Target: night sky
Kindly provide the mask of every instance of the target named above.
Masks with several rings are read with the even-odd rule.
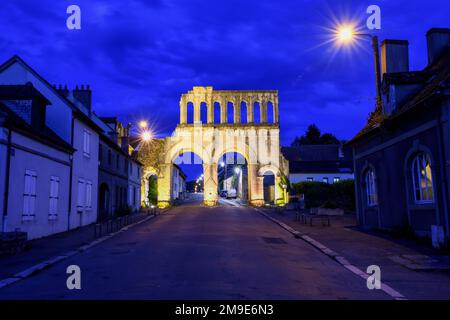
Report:
[[[52,83],[73,85],[78,84],[90,84],[93,91],[93,107],[97,114],[104,116],[117,115],[123,121],[136,121],[145,117],[160,136],[168,135],[174,130],[179,118],[178,102],[180,95],[195,86],[212,86],[216,89],[279,89],[281,136],[283,145],[288,145],[296,135],[301,135],[310,123],[315,123],[324,131],[333,132],[339,139],[349,139],[362,127],[374,104],[373,61],[370,44],[363,41],[350,49],[339,49],[332,43],[325,43],[331,38],[329,29],[338,22],[354,21],[365,26],[367,5],[378,4],[382,11],[382,30],[375,32],[382,38],[410,40],[410,65],[412,69],[422,69],[426,63],[426,31],[432,27],[449,27],[450,4],[448,0],[327,1],[313,0],[298,1],[230,0],[207,0],[105,1],[80,0],[60,1],[2,0],[0,4],[0,59],[2,63],[16,53]],[[66,29],[66,7],[74,3],[81,7],[82,29],[73,31]]]

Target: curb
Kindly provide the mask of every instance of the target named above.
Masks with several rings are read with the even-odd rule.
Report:
[[[338,253],[327,247],[321,243],[306,235],[296,230],[284,223],[272,217],[260,209],[253,208],[262,215],[280,226],[295,236],[295,237],[303,240],[334,260],[348,270],[366,280],[369,276],[369,275],[350,263],[350,262]],[[396,300],[407,300],[403,295],[391,287],[383,283],[381,285],[381,290]]]
[[[49,268],[55,264],[62,261],[67,259],[77,254],[84,252],[89,249],[111,238],[116,235],[121,233],[135,226],[143,223],[153,219],[156,215],[151,215],[141,220],[123,227],[119,230],[113,233],[106,235],[78,248],[59,255],[53,257],[35,265],[15,274],[11,277],[4,279],[0,279],[0,289],[27,278]],[[167,209],[158,214],[158,215],[164,213],[170,209]]]

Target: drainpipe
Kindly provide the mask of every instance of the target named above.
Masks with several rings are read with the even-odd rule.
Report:
[[[72,211],[72,192],[73,186],[72,188],[73,176],[73,154],[71,154],[70,157],[70,167],[69,186],[69,198],[68,205],[69,203],[68,214],[68,222],[67,229],[69,232],[70,228],[70,222]],[[74,118],[72,114],[71,127],[71,145],[73,148],[74,138]]]
[[[11,148],[12,132],[11,128],[8,128],[7,148],[6,163],[6,171],[5,184],[4,201],[4,205],[2,214],[1,229],[2,232],[5,232],[6,226],[7,213],[8,207],[9,191],[10,169],[11,161],[10,156],[11,158]]]
[[[446,159],[445,154],[446,154],[444,145],[445,137],[443,133],[442,114],[442,107],[439,110],[439,116],[438,137],[439,141],[438,142],[440,146],[439,148],[439,153],[441,165],[441,176],[443,187],[443,199],[444,213],[445,227],[447,238],[448,239],[450,238],[449,225],[449,217],[448,204],[447,202],[449,193],[448,192],[448,185],[446,165]]]

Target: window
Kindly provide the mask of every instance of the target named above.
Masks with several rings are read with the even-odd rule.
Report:
[[[368,169],[365,175],[365,185],[366,189],[367,205],[370,206],[374,206],[378,204],[378,199],[376,185],[376,178],[373,169]]]
[[[78,182],[78,186],[77,193],[78,191],[77,198],[77,208],[79,211],[83,210],[84,205],[85,201],[85,182],[83,179],[79,179]]]
[[[116,168],[119,169],[119,160],[120,158],[118,154],[116,156]]]
[[[334,177],[333,179],[333,183],[337,183],[340,182],[340,178],[338,177]]]
[[[324,182],[322,183],[327,183],[328,185],[328,181],[329,182],[327,177],[324,177],[322,181]]]
[[[133,164],[134,163],[130,162],[130,176],[134,175],[133,174]]]
[[[307,180],[307,182],[313,182],[314,180],[314,178],[310,177],[308,177]]]
[[[433,180],[432,175],[432,170],[430,162],[430,158],[428,154],[424,153],[420,153],[416,155],[412,162],[412,176],[414,192],[414,198],[416,203],[430,203],[434,202]]]
[[[88,157],[90,156],[90,145],[91,133],[86,129],[84,129],[83,139],[84,143],[83,146],[83,154]]]
[[[108,165],[111,165],[112,161],[112,156],[111,151],[112,150],[108,149]]]
[[[49,205],[49,220],[55,220],[57,217],[58,206],[59,192],[59,177],[51,176],[50,180],[50,184]]]
[[[35,171],[30,170],[26,170],[25,173],[24,191],[23,206],[23,211],[22,220],[33,220],[35,216],[35,211],[36,191],[36,187],[37,175]]]
[[[92,183],[91,181],[87,181],[86,184],[86,192],[85,205],[87,209],[92,209]]]

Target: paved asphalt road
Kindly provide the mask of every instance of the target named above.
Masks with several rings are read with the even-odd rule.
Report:
[[[378,290],[367,290],[365,281],[344,268],[303,241],[296,238],[251,208],[227,206],[222,205],[216,208],[206,208],[192,203],[172,209],[167,213],[118,235],[86,251],[60,263],[32,277],[0,290],[0,299],[390,299],[388,295]],[[74,264],[81,268],[81,290],[68,290],[66,286],[66,267]]]

